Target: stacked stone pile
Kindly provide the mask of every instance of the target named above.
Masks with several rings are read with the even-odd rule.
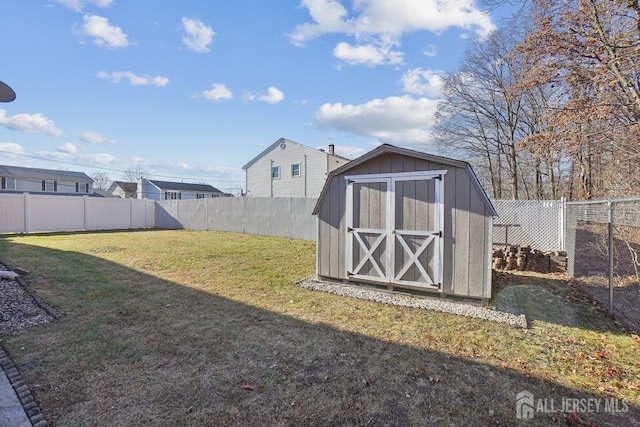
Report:
[[[492,256],[492,266],[494,270],[511,271],[532,271],[542,273],[554,273],[558,272],[562,273],[567,271],[567,254],[563,251],[544,252],[527,246],[522,246],[518,247],[509,245],[494,250]]]

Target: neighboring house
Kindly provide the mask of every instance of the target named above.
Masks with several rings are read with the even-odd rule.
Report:
[[[123,198],[137,198],[137,189],[138,183],[134,182],[117,181],[113,181],[109,188],[108,187],[108,192],[118,197]]]
[[[32,168],[0,165],[0,192],[44,194],[71,195],[93,195],[93,180],[84,173],[69,171]]]
[[[284,138],[280,138],[252,160],[242,167],[246,174],[246,190],[247,196],[256,197],[306,197],[315,198],[319,196],[328,174],[335,169],[349,162],[349,159],[334,155],[334,145],[330,143],[328,152],[312,148]]]
[[[150,180],[143,178],[138,181],[137,185],[138,189],[137,193],[139,198],[159,200],[188,199],[214,198],[225,197],[231,197],[231,195],[223,192],[208,184],[196,184]]]

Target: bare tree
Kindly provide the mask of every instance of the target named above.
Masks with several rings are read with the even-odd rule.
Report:
[[[136,182],[141,178],[148,176],[148,171],[147,171],[143,168],[139,166],[135,166],[124,170],[125,178],[127,181],[132,182]]]
[[[108,175],[104,172],[99,171],[95,171],[89,176],[94,180],[93,187],[96,188],[104,190],[108,189],[109,186],[111,182],[111,180]]]
[[[443,101],[439,104],[434,134],[441,147],[452,148],[461,152],[464,157],[472,159],[489,185],[493,197],[502,198],[508,195],[515,199],[534,196],[534,188],[528,181],[529,175],[536,176],[540,183],[536,194],[542,198],[542,162],[554,157],[530,152],[523,141],[544,126],[540,109],[545,109],[547,92],[538,88],[520,88],[520,68],[523,64],[520,56],[511,54],[512,48],[522,40],[517,32],[511,31],[496,31],[485,40],[473,42],[465,53],[459,73],[448,76],[445,80]]]
[[[640,7],[638,1],[606,0],[531,0],[531,15],[534,28],[516,49],[523,58],[526,66],[522,68],[523,87],[533,87],[542,84],[554,85],[560,93],[557,103],[544,114],[553,132],[539,133],[537,143],[559,145],[570,157],[568,173],[570,197],[581,198],[620,196],[636,193],[640,180],[640,167],[637,160],[640,156],[640,69],[637,65],[640,61]]]

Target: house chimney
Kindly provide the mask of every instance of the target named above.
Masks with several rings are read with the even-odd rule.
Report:
[[[333,144],[329,144],[328,146],[329,154],[334,155],[335,153],[335,145]]]

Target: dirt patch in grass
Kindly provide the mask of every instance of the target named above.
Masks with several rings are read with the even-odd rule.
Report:
[[[292,283],[314,272],[315,246],[308,242],[214,232],[157,231],[141,233],[98,233],[0,238],[0,250],[8,261],[30,269],[29,285],[62,315],[59,323],[42,325],[2,339],[2,343],[29,384],[45,415],[56,425],[431,425],[516,425],[516,394],[526,389],[538,398],[620,398],[628,404],[627,413],[581,413],[582,420],[600,425],[632,425],[640,423],[640,346],[631,336],[600,313],[562,293],[567,281],[534,276],[512,276],[513,283],[540,287],[565,301],[576,313],[575,326],[539,319],[527,330],[487,321],[346,298],[299,288]],[[526,425],[566,425],[565,414],[538,413]]]

